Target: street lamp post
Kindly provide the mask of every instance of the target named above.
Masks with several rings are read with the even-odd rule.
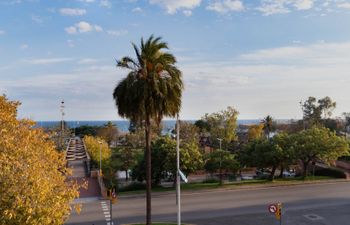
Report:
[[[99,141],[100,147],[100,166],[99,164],[100,169],[99,172],[101,177],[102,173],[102,143],[103,142]]]
[[[216,139],[219,140],[220,157],[219,166],[219,171],[220,181],[220,185],[222,185],[222,155],[221,144],[223,139],[219,138]]]
[[[181,225],[181,213],[180,188],[180,160],[179,143],[179,139],[180,131],[179,133],[180,126],[179,119],[179,115],[177,115],[176,128],[177,126],[176,144],[176,149],[177,163],[177,167],[176,180],[177,186],[176,190],[177,194],[177,225]]]

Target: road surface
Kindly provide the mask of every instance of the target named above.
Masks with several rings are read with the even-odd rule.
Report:
[[[183,222],[201,225],[274,225],[279,223],[272,214],[268,213],[268,205],[275,202],[283,202],[283,225],[350,225],[350,182],[338,182],[336,183],[303,185],[265,188],[242,190],[227,190],[201,191],[196,193],[182,192],[182,214]],[[121,197],[117,204],[113,205],[113,214],[114,224],[123,224],[135,222],[141,222],[145,220],[145,198],[141,195],[137,196]],[[171,193],[158,193],[153,195],[152,206],[153,204],[153,221],[176,222],[176,215],[175,194]],[[107,224],[100,201],[95,200],[84,204],[82,215],[73,215],[67,224],[92,225]]]

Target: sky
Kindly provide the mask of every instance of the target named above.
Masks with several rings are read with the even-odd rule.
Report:
[[[19,112],[19,117],[37,120],[60,120],[60,102],[65,101],[65,120],[120,120],[112,95],[113,90],[120,80],[124,78],[129,71],[116,68],[116,61],[124,56],[135,57],[131,43],[139,44],[141,37],[147,38],[151,35],[160,36],[169,44],[169,51],[176,56],[178,68],[182,71],[185,88],[183,95],[180,119],[199,119],[206,113],[218,112],[231,105],[239,111],[239,119],[260,119],[268,115],[278,119],[295,119],[303,117],[299,101],[304,101],[310,96],[321,98],[328,96],[338,103],[333,115],[337,116],[350,111],[349,90],[350,78],[350,0],[0,0],[0,94],[5,94],[10,99],[22,102]]]

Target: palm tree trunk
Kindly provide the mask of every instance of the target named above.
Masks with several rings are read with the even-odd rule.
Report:
[[[150,118],[147,116],[145,123],[145,128],[146,148],[146,225],[151,225],[151,185],[152,181],[151,174],[151,129]]]

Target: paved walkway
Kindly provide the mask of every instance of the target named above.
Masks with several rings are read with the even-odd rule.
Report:
[[[80,189],[80,198],[95,197],[100,197],[100,189],[98,183],[97,178],[92,178],[87,174],[86,169],[86,164],[87,156],[86,152],[85,147],[81,139],[77,137],[71,139],[68,148],[66,158],[68,163],[68,167],[72,169],[73,173],[70,179],[74,179],[80,184],[87,183],[87,189],[83,188]]]

